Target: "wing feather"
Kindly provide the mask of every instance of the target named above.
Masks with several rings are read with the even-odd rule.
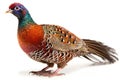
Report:
[[[44,38],[50,43],[51,43],[54,49],[63,51],[67,51],[76,49],[80,49],[82,47],[83,43],[83,41],[77,37],[75,35],[64,28],[59,26],[53,25],[42,25],[44,30],[45,34]]]

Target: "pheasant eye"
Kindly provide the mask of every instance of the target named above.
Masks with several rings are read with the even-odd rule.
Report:
[[[20,7],[17,6],[13,9],[16,10],[18,10],[16,11],[20,10]]]

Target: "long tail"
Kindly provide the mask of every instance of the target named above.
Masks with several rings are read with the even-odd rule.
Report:
[[[82,56],[89,60],[94,61],[92,60],[99,61],[100,61],[99,58],[97,58],[100,57],[103,61],[106,61],[107,59],[107,62],[112,63],[116,62],[118,59],[116,56],[117,55],[114,49],[103,44],[103,43],[92,40],[87,39],[83,39],[83,40],[86,44],[88,48],[89,52],[89,54],[87,55]],[[97,56],[99,57],[95,57]],[[95,55],[96,56],[94,56],[94,55]]]

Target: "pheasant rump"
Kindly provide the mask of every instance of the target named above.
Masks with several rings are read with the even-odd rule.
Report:
[[[93,40],[85,39],[81,39],[76,36],[72,33],[66,29],[60,26],[56,25],[43,24],[39,25],[34,22],[29,13],[29,12],[22,4],[18,3],[14,3],[9,6],[9,11],[8,9],[7,13],[11,13],[17,17],[19,22],[18,27],[18,34],[17,32],[18,39],[20,46],[27,55],[31,58],[39,62],[41,62],[47,64],[47,67],[46,67],[39,71],[32,71],[30,72],[37,75],[48,76],[56,76],[63,75],[62,73],[58,73],[61,69],[65,67],[68,62],[72,59],[76,57],[80,57],[81,56],[91,61],[96,62],[113,63],[119,59],[116,57],[116,53],[114,49],[105,45],[100,42]],[[50,70],[46,70],[49,68],[54,66],[54,64],[57,64],[58,69],[53,72]],[[100,57],[101,59],[97,58]],[[97,56],[99,57],[96,57]]]

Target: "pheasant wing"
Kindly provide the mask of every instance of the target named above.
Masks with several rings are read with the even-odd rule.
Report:
[[[77,37],[75,35],[64,28],[59,26],[53,25],[42,25],[44,30],[45,34],[44,38],[48,41],[47,42],[51,43],[53,48],[57,50],[63,51],[67,51],[71,50],[80,49],[82,47],[83,43],[83,41]]]

